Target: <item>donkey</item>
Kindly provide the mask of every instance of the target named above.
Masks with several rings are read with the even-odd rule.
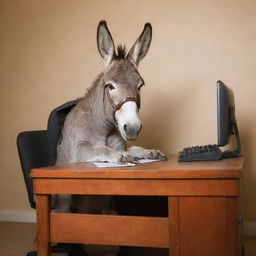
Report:
[[[144,58],[148,51],[151,42],[152,34],[152,29],[151,24],[146,23],[143,31],[130,50],[127,55],[124,47],[118,46],[116,54],[114,42],[108,29],[106,21],[101,21],[98,26],[97,33],[97,45],[100,54],[104,60],[105,68],[96,79],[91,87],[67,116],[62,131],[62,138],[57,147],[57,156],[56,165],[60,165],[78,162],[105,161],[119,163],[135,162],[139,159],[147,158],[165,160],[166,156],[158,150],[150,150],[135,146],[127,148],[126,142],[137,138],[142,128],[142,124],[138,116],[140,105],[140,90],[144,85],[144,81],[138,71],[138,64]],[[58,197],[54,197],[54,207],[56,211],[73,211],[81,213],[103,213],[115,214],[111,196],[76,196],[62,195]]]
[[[140,105],[140,90],[144,85],[144,81],[138,71],[138,64],[144,58],[148,51],[151,42],[152,34],[152,28],[150,23],[146,23],[143,31],[130,50],[127,55],[124,47],[118,46],[116,54],[114,42],[108,29],[106,21],[101,21],[98,26],[97,33],[97,44],[99,52],[104,61],[105,68],[96,79],[91,87],[87,92],[85,96],[81,98],[76,106],[71,110],[66,119],[62,131],[62,139],[57,148],[57,156],[56,165],[60,165],[78,162],[105,161],[119,163],[135,162],[139,159],[147,158],[165,160],[166,156],[158,150],[150,150],[135,146],[127,148],[126,141],[135,140],[138,136],[142,128],[142,124],[138,116]],[[71,206],[78,212],[95,213],[111,210],[111,197],[95,197],[75,196],[72,201],[70,196],[60,196],[56,201],[56,208],[61,211],[71,211]]]

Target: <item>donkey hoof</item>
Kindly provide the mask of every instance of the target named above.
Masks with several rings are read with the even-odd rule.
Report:
[[[137,161],[135,157],[131,155],[126,152],[122,152],[120,157],[118,161],[119,164],[133,163],[137,163]]]
[[[159,150],[149,150],[149,152],[147,158],[152,159],[156,159],[167,160],[167,156],[166,156]]]

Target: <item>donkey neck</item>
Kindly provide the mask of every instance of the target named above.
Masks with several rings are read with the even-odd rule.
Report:
[[[112,110],[110,104],[106,99],[105,97],[104,88],[103,76],[101,73],[98,78],[95,81],[92,87],[88,90],[87,94],[83,100],[83,107],[85,112],[88,112],[88,124],[96,136],[103,137],[107,137],[113,129],[114,127],[114,122],[112,114]]]

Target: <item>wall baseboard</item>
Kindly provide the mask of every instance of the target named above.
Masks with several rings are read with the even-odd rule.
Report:
[[[26,222],[35,223],[36,221],[36,214],[35,210],[0,210],[0,221],[13,222]],[[244,236],[256,236],[256,222],[244,222],[243,232]]]
[[[11,222],[30,222],[35,223],[36,221],[36,214],[35,210],[11,210],[5,209],[7,210],[0,210],[0,221]]]

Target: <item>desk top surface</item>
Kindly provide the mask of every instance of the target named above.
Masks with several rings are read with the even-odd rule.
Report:
[[[99,168],[90,163],[77,163],[60,166],[54,166],[32,169],[31,174],[31,178],[71,178],[75,179],[79,178],[92,179],[166,179],[201,179],[208,178],[212,179],[221,178],[239,178],[241,175],[241,171],[244,161],[244,157],[231,158],[218,161],[183,162],[177,162],[177,156],[175,155],[169,156],[167,161],[143,164],[138,164],[133,167],[103,168]]]

